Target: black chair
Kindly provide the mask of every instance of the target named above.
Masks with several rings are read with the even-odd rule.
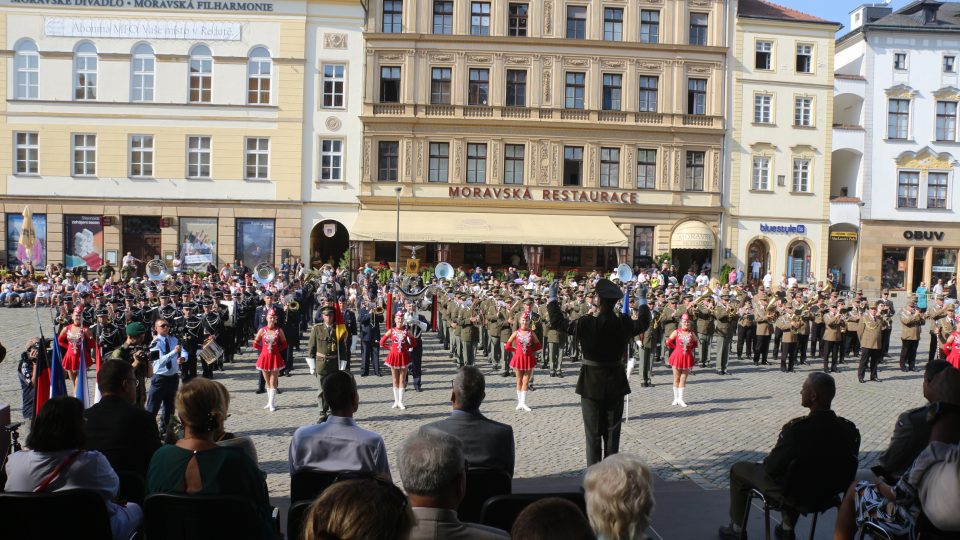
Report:
[[[466,493],[458,508],[458,518],[464,522],[478,522],[484,502],[493,497],[512,493],[512,477],[501,469],[477,467],[471,467],[466,470]]]
[[[313,502],[312,500],[307,500],[296,502],[291,504],[287,518],[286,538],[290,540],[299,540],[302,536],[302,532],[304,521],[304,517]]]
[[[145,536],[150,540],[208,540],[212,538],[229,538],[233,540],[261,540],[263,536],[260,514],[249,499],[237,496],[214,495],[166,494],[154,494],[147,497],[144,502],[145,521],[144,526]],[[274,528],[279,538],[279,527],[278,510],[274,508],[272,514]]]
[[[101,495],[91,490],[78,489],[39,493],[0,493],[0,519],[4,538],[69,538],[79,535],[88,538],[112,538],[111,526],[105,502]]]
[[[144,478],[138,473],[130,471],[118,471],[117,475],[119,479],[119,487],[117,496],[117,500],[132,502],[142,505],[146,495],[146,487]]]
[[[586,516],[586,505],[583,493],[577,492],[566,492],[562,493],[533,493],[501,495],[492,497],[485,502],[482,507],[479,523],[506,531],[510,531],[517,517],[529,505],[541,499],[557,497],[572,501]]]
[[[751,490],[747,500],[743,521],[741,525],[742,537],[746,535],[746,531],[752,499],[759,498],[764,502],[764,514],[765,540],[771,540],[770,523],[770,510],[782,511],[788,508],[804,516],[813,514],[810,536],[810,540],[814,539],[817,521],[820,514],[840,505],[841,497],[855,477],[858,461],[856,456],[826,458],[799,458],[790,463],[784,478],[782,491],[766,494],[756,489]]]
[[[328,487],[334,483],[343,472],[339,471],[327,472],[308,470],[301,470],[291,475],[290,499],[291,503],[308,500],[312,501],[314,499]]]

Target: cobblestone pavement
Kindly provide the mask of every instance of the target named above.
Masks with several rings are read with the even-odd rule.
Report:
[[[773,446],[781,426],[791,418],[805,414],[799,395],[802,380],[816,365],[800,366],[797,373],[780,373],[777,365],[754,367],[749,361],[737,361],[734,354],[729,375],[721,378],[711,369],[697,370],[690,379],[686,395],[689,408],[670,407],[672,395],[669,371],[663,364],[656,364],[653,388],[641,388],[636,373],[631,378],[630,418],[623,431],[621,450],[642,455],[664,480],[688,478],[707,489],[726,488],[730,465],[739,460],[760,460]],[[528,395],[529,413],[515,411],[514,379],[489,374],[489,364],[478,358],[487,375],[487,397],[481,410],[490,418],[513,425],[516,434],[517,478],[582,475],[585,457],[578,396],[573,392],[579,366],[565,361],[566,378],[551,378],[538,370],[535,375],[537,390]],[[272,414],[262,409],[267,396],[255,394],[256,376],[251,348],[214,377],[230,389],[232,400],[228,430],[252,436],[273,498],[288,494],[287,453],[290,436],[297,427],[317,421],[315,381],[301,357],[292,377],[280,378],[279,409]],[[384,436],[394,477],[399,482],[396,453],[403,438],[415,428],[449,413],[450,384],[455,368],[433,334],[426,334],[423,393],[407,392],[405,412],[391,409],[392,397],[387,369],[382,377],[358,378],[361,402],[357,417],[359,425]],[[898,413],[922,403],[920,373],[902,373],[897,369],[899,323],[892,340],[891,356],[881,368],[882,383],[857,384],[854,360],[849,358],[838,378],[838,395],[833,405],[839,414],[855,422],[862,434],[861,465],[869,466],[887,444]],[[14,419],[20,419],[20,391],[15,369],[24,342],[38,333],[34,309],[0,309],[0,340],[9,349],[7,360],[0,364],[0,402],[11,403]],[[921,366],[925,363],[928,339],[926,332],[920,345]],[[50,334],[49,316],[41,311],[45,334]]]

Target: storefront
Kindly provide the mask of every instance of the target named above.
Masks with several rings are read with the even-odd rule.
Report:
[[[240,257],[251,268],[261,261],[277,265],[282,257],[299,257],[301,211],[298,205],[252,206],[211,205],[208,201],[167,206],[139,204],[104,204],[49,205],[36,199],[4,204],[5,217],[0,224],[6,244],[4,264],[9,268],[19,264],[17,250],[24,204],[32,209],[35,232],[43,248],[42,264],[61,263],[69,268],[84,267],[94,272],[107,260],[116,267],[128,251],[143,262],[159,256],[171,270],[176,262],[183,271],[203,271],[211,263],[219,266]]]
[[[828,279],[826,272],[826,254],[821,251],[826,244],[823,237],[826,233],[826,226],[820,223],[798,222],[778,222],[770,220],[753,220],[741,219],[738,223],[737,265],[741,268],[747,281],[755,284],[760,282],[767,273],[771,275],[774,287],[782,280],[788,280],[792,276],[802,285]]]
[[[960,225],[942,223],[886,224],[864,222],[863,243],[861,247],[861,266],[860,287],[866,290],[885,289],[897,291],[914,291],[923,283],[930,292],[939,279],[945,284],[958,272],[958,252],[960,248]]]

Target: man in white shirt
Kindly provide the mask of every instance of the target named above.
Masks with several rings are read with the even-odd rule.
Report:
[[[763,286],[765,289],[769,289],[771,287],[772,283],[772,277],[771,275],[768,271],[764,276],[762,282]]]
[[[323,395],[332,412],[323,423],[300,427],[295,431],[290,444],[288,458],[290,475],[302,470],[308,470],[328,472],[349,471],[372,473],[391,479],[384,441],[380,435],[358,427],[353,417],[359,406],[359,398],[354,378],[346,371],[334,371],[322,380]]]
[[[787,286],[790,290],[798,286],[798,281],[795,275],[791,274],[787,281]]]
[[[760,270],[762,265],[759,260],[754,260],[750,265],[752,278],[756,280],[760,278]]]
[[[150,346],[153,374],[147,397],[146,410],[156,417],[162,405],[163,410],[161,426],[161,431],[165,430],[174,411],[174,399],[178,388],[180,367],[187,359],[187,351],[182,349],[176,337],[169,335],[169,323],[162,318],[155,321],[155,330],[157,334]]]

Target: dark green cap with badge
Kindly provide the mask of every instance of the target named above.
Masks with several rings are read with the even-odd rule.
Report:
[[[132,322],[126,325],[125,330],[127,336],[131,337],[135,337],[146,333],[147,331],[146,327],[142,323],[138,322]]]

